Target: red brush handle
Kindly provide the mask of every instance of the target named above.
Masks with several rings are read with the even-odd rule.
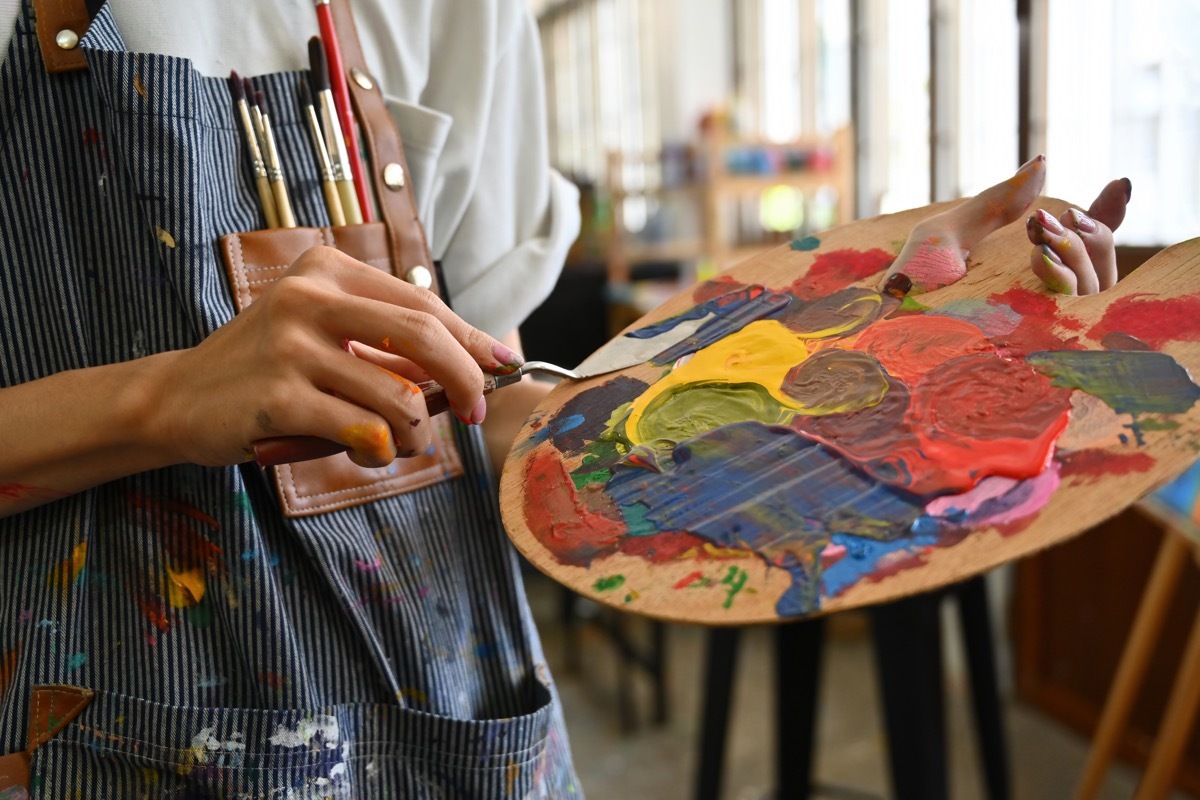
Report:
[[[342,58],[329,3],[317,1],[316,9],[323,46],[325,50],[330,78],[330,88],[343,133],[356,193],[359,200],[363,222],[370,222],[372,218],[366,179],[359,150],[344,63]]]

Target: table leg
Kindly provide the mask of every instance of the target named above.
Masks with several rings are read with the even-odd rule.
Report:
[[[999,693],[993,634],[985,577],[979,576],[960,584],[954,591],[959,613],[969,671],[977,737],[989,800],[1007,800],[1011,795],[1007,741]]]
[[[946,800],[948,794],[943,676],[939,594],[919,595],[871,608],[872,628],[884,708],[893,796],[898,800]]]
[[[720,794],[730,705],[740,634],[739,627],[711,628],[708,632],[706,667],[703,702],[704,710],[701,734],[701,744],[697,768],[695,794],[696,800],[717,800]]]
[[[1079,800],[1090,800],[1096,796],[1104,782],[1105,774],[1128,718],[1168,609],[1174,597],[1176,585],[1191,552],[1191,546],[1183,535],[1168,529],[1165,534],[1131,632],[1123,653],[1099,723],[1075,798]]]
[[[776,629],[776,676],[777,690],[776,713],[776,747],[777,797],[804,800],[810,796],[812,781],[812,768],[815,746],[815,730],[819,692],[820,666],[825,624],[824,617],[779,625]]]

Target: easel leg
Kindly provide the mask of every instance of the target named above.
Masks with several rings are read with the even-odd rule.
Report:
[[[1190,556],[1191,547],[1183,535],[1167,529],[1161,546],[1102,714],[1075,798],[1079,800],[1092,800],[1103,785],[1106,772],[1130,713],[1139,687],[1184,566]]]
[[[1137,800],[1159,800],[1166,797],[1172,787],[1181,756],[1187,743],[1200,701],[1200,613],[1198,613],[1168,702],[1167,709],[1153,746],[1150,760],[1136,795]]]

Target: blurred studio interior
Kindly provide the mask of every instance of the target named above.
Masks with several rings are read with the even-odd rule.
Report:
[[[1132,180],[1132,203],[1116,240],[1123,275],[1163,248],[1200,234],[1200,4],[1193,0],[928,0],[529,0],[541,31],[552,159],[580,189],[583,228],[553,294],[521,329],[528,357],[571,366],[664,300],[747,258],[840,224],[973,194],[1003,179],[1037,153],[1047,154],[1046,194],[1084,206],[1112,177]],[[1139,504],[1064,544],[989,572],[966,588],[945,591],[932,608],[941,646],[904,664],[879,657],[881,616],[858,610],[828,616],[817,633],[789,636],[786,625],[729,630],[660,623],[600,607],[528,569],[529,590],[563,699],[578,770],[587,795],[600,798],[880,798],[900,796],[899,773],[944,771],[947,796],[958,798],[1134,798],[1172,706],[1200,695],[1200,678],[1179,681],[1200,602],[1194,543],[1184,546],[1157,623],[1132,636],[1137,614],[1163,571],[1163,550],[1191,520],[1175,523]],[[888,674],[939,670],[941,697],[915,696],[892,711],[916,723],[916,734],[887,721],[883,690]],[[1165,797],[1200,797],[1200,731],[1172,731],[1180,754]],[[1097,733],[1119,668],[1140,647],[1142,670],[1097,763]],[[796,671],[815,670],[815,696],[806,696]],[[1093,786],[1079,790],[1089,769]]]

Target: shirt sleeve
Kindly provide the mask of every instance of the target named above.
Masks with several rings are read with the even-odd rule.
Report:
[[[526,11],[515,26],[512,37],[498,53],[490,80],[492,90],[481,105],[474,174],[466,204],[461,206],[462,198],[445,198],[453,205],[457,224],[437,230],[432,243],[435,257],[441,258],[454,310],[471,324],[497,337],[512,331],[547,297],[555,284],[570,245],[578,236],[580,225],[578,189],[550,168],[544,84],[539,39],[534,19]],[[437,223],[450,222],[437,199]]]

